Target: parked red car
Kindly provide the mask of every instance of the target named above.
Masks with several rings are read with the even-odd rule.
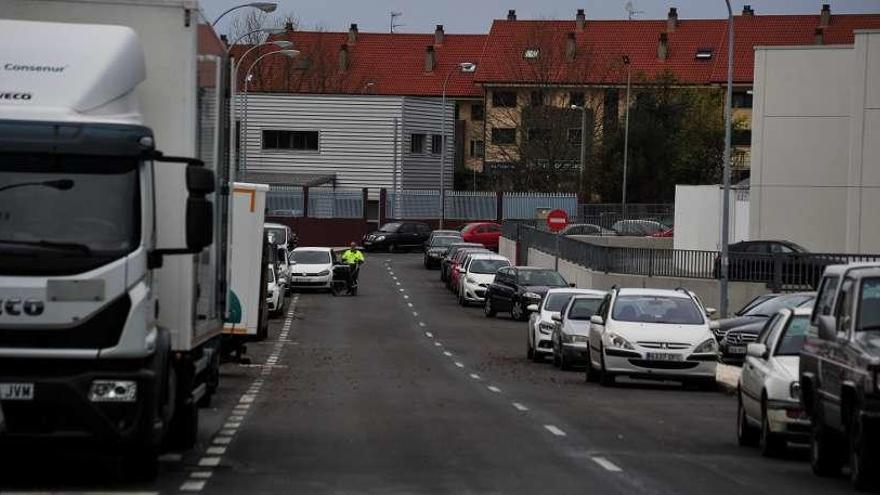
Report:
[[[472,242],[483,244],[488,249],[498,250],[499,244],[499,239],[501,236],[501,225],[490,222],[477,222],[468,224],[461,229],[463,241]]]
[[[660,238],[670,238],[674,237],[674,228],[671,228],[664,230],[651,235],[651,237]]]

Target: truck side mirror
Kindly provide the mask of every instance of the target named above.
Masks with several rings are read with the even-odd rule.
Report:
[[[202,161],[194,158],[165,156],[157,152],[151,157],[156,164],[163,163],[185,165],[185,168],[161,165],[154,166],[154,178],[157,190],[168,194],[160,203],[157,199],[157,215],[176,215],[180,218],[180,210],[184,211],[183,221],[169,222],[167,226],[157,232],[157,244],[156,255],[196,254],[213,243],[215,221],[213,203],[206,197],[216,191],[216,180],[214,172],[206,167]],[[183,181],[186,185],[186,192],[181,191],[178,185]]]
[[[817,316],[817,329],[819,338],[823,340],[837,340],[836,321],[833,316],[823,315]]]

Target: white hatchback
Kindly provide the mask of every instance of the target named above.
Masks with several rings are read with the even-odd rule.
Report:
[[[617,376],[626,376],[645,379],[667,379],[694,383],[705,388],[715,388],[718,344],[709,328],[706,312],[691,293],[685,290],[629,289],[612,289],[592,318],[590,327],[587,374],[588,381],[598,381],[605,386],[613,385]]]
[[[529,305],[526,309],[531,313],[527,328],[527,358],[537,362],[543,362],[546,356],[553,356],[552,335],[556,323],[552,317],[558,316],[574,295],[597,295],[601,298],[605,295],[604,291],[570,288],[569,287],[549,289],[540,304]]]
[[[482,303],[485,299],[486,288],[494,281],[496,272],[500,269],[512,265],[506,257],[494,254],[477,254],[469,255],[465,264],[462,268],[459,279],[458,298],[460,305],[465,306],[472,303]]]
[[[551,338],[554,365],[564,370],[569,370],[574,365],[583,365],[587,363],[588,353],[588,342],[591,317],[595,314],[607,293],[603,291],[593,290],[587,290],[577,293],[572,297],[558,315],[554,314],[552,318],[555,322]]]
[[[333,264],[333,253],[331,248],[323,247],[302,247],[294,249],[290,256],[290,276],[287,284],[293,289],[301,288],[327,289],[331,287]]]

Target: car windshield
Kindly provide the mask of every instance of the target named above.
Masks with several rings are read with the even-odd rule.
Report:
[[[520,270],[518,273],[518,284],[526,286],[542,286],[563,287],[567,285],[566,281],[562,278],[560,274],[551,270]]]
[[[282,228],[276,227],[267,227],[265,229],[269,242],[280,244],[286,244],[287,241],[286,236],[286,230]]]
[[[756,297],[747,303],[739,310],[734,314],[737,316],[741,316],[746,314],[750,310],[756,306],[766,301],[771,299],[776,296],[767,294]]]
[[[267,267],[267,282],[270,283],[274,283],[275,281],[275,275],[274,271],[271,267]]]
[[[397,232],[401,225],[400,223],[390,223],[383,225],[379,230],[380,232],[391,233]]]
[[[469,268],[469,273],[482,274],[494,274],[500,269],[509,266],[509,262],[505,260],[499,259],[490,260],[486,259],[478,259],[472,261]]]
[[[617,297],[612,315],[613,320],[629,322],[655,323],[689,325],[695,325],[704,323],[704,318],[694,302],[690,298],[665,296],[637,295],[625,295]]]
[[[559,312],[566,306],[573,296],[573,292],[555,292],[548,295],[545,300],[543,309],[546,311]]]
[[[458,241],[462,240],[458,237],[446,236],[441,237],[436,237],[432,238],[430,246],[435,247],[447,247],[456,242],[460,242]]]
[[[859,304],[858,322],[856,331],[876,330],[880,330],[880,278],[869,278],[864,280],[862,284],[861,297]]]
[[[589,320],[595,313],[598,308],[604,299],[598,298],[586,298],[580,297],[574,299],[569,310],[567,317],[572,320]]]
[[[795,316],[791,318],[783,333],[780,335],[776,350],[775,355],[780,356],[798,356],[805,342],[809,327],[809,316],[804,315],[802,316]]]
[[[291,257],[291,261],[298,264],[327,264],[331,263],[330,253],[323,251],[294,251]]]
[[[813,299],[813,296],[808,294],[799,294],[795,295],[785,295],[772,298],[754,306],[743,315],[748,316],[768,317],[777,313],[780,309],[797,307]]]

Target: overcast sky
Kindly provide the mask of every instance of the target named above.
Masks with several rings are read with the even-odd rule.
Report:
[[[486,33],[493,19],[505,17],[508,9],[516,9],[519,19],[572,19],[577,8],[585,8],[588,19],[624,19],[628,16],[625,7],[629,0],[316,0],[277,0],[279,5],[274,15],[284,16],[290,13],[300,19],[302,27],[337,31],[346,30],[351,23],[357,23],[361,31],[388,32],[391,11],[403,13],[396,22],[404,24],[397,28],[397,32],[432,32],[436,24],[444,24],[447,32],[460,33]],[[631,0],[635,9],[644,13],[636,14],[636,18],[649,19],[665,18],[669,7],[677,6],[680,18],[714,18],[727,16],[723,0]],[[819,13],[823,0],[732,0],[733,11],[740,12],[744,4],[751,4],[757,14],[782,13]],[[832,13],[880,13],[880,0],[837,0],[831,2]],[[244,0],[201,0],[201,5],[207,17],[212,20],[227,8],[247,2]],[[219,25],[221,32],[225,32],[228,20],[243,9],[227,15]]]

